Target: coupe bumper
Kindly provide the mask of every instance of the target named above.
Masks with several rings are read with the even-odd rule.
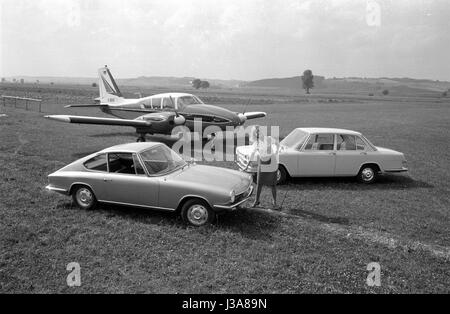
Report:
[[[222,211],[232,211],[237,209],[239,205],[243,204],[243,203],[249,199],[252,194],[254,187],[253,189],[253,185],[251,185],[248,191],[245,192],[239,196],[236,200],[234,204],[226,205],[216,205],[212,206],[217,210]]]
[[[68,194],[68,190],[60,188],[55,187],[51,185],[48,185],[44,188],[49,191],[56,192],[67,195]]]

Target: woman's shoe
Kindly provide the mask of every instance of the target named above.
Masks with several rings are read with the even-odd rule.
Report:
[[[260,202],[258,201],[257,201],[253,202],[253,204],[251,206],[251,208],[254,208],[259,206],[260,204]]]

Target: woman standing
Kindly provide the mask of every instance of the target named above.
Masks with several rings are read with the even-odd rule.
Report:
[[[260,203],[260,198],[262,186],[268,186],[271,188],[273,200],[273,209],[281,209],[277,204],[277,191],[276,189],[279,158],[278,154],[279,150],[279,144],[275,139],[269,136],[265,136],[260,130],[259,126],[255,126],[252,130],[249,140],[253,141],[253,150],[246,168],[247,169],[251,161],[256,159],[257,164],[256,198],[251,207],[257,207]]]

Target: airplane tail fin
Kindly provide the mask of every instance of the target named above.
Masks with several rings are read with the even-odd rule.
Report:
[[[124,100],[123,96],[118,87],[112,75],[107,66],[103,67],[98,70],[99,77],[99,81],[100,103],[109,103],[107,104],[115,103],[119,103]]]

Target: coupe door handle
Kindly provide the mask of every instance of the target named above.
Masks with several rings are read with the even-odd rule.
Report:
[[[104,182],[108,182],[112,181],[112,179],[104,178],[103,180]]]
[[[331,152],[331,153],[328,154],[330,155],[336,155],[336,153],[335,152]]]
[[[361,152],[360,155],[367,155],[367,152]]]

